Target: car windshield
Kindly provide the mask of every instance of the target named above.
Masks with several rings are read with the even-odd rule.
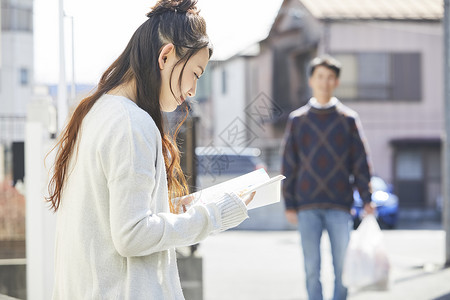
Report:
[[[229,155],[207,155],[203,156],[197,156],[197,166],[199,175],[211,173],[212,174],[220,175],[227,174],[243,174],[255,170],[259,163],[259,159],[254,157],[249,156]]]
[[[195,151],[196,153],[196,163],[198,175],[235,175],[244,174],[255,170],[260,167],[265,166],[259,156],[261,152],[258,148],[237,148],[215,147],[197,147]]]

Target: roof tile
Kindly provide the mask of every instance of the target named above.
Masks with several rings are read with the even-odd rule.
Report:
[[[319,19],[383,19],[406,20],[441,20],[443,17],[443,0],[353,0],[299,0],[312,14],[315,17]]]

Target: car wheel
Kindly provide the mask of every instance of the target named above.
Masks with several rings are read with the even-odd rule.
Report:
[[[382,220],[378,219],[378,222],[381,229],[384,229],[391,230],[395,228],[395,225],[391,224],[389,224],[385,222]]]

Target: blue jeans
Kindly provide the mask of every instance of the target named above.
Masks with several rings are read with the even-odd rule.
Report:
[[[306,277],[306,284],[309,300],[323,300],[322,287],[320,280],[321,254],[320,256],[320,242],[323,230],[327,230],[330,240],[335,279],[333,300],[342,300],[347,298],[347,290],[342,284],[342,273],[345,255],[349,240],[350,232],[352,230],[353,224],[350,213],[344,211],[332,209],[311,209],[298,212],[298,226],[301,237],[301,241],[304,257],[304,262]]]

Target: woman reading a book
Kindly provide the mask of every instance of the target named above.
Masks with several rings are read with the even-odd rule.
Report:
[[[170,200],[187,194],[186,183],[180,167],[178,146],[164,130],[162,112],[172,111],[189,97],[195,96],[197,81],[203,73],[212,53],[204,19],[198,13],[195,0],[160,0],[147,15],[148,19],[137,29],[124,51],[104,73],[95,91],[78,105],[58,141],[56,159],[50,184],[48,202],[57,214],[55,279],[53,299],[183,299],[178,273],[174,248],[197,243],[213,232],[219,232],[238,225],[248,217],[246,205],[252,197],[241,198],[234,193],[226,193],[207,204],[192,205],[185,213]]]

